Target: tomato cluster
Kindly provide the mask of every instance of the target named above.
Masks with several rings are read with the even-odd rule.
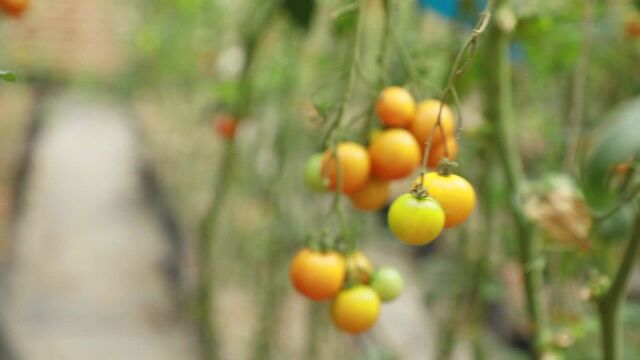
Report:
[[[359,251],[354,252],[344,255],[334,251],[320,251],[304,248],[293,259],[290,266],[290,278],[294,287],[299,293],[312,300],[317,301],[332,300],[331,315],[335,325],[340,329],[351,334],[356,334],[364,332],[371,328],[376,322],[380,313],[381,303],[393,300],[399,296],[403,288],[403,279],[399,272],[394,268],[387,266],[381,267],[375,271],[366,255]]]
[[[449,163],[457,157],[458,145],[455,135],[456,123],[453,111],[439,100],[429,99],[416,103],[411,93],[402,87],[392,86],[384,89],[377,99],[375,109],[378,117],[385,128],[372,134],[368,148],[355,142],[341,142],[335,148],[312,156],[308,159],[305,171],[305,179],[308,186],[315,191],[335,190],[339,188],[349,196],[354,207],[366,211],[379,210],[387,204],[390,193],[390,181],[402,179],[415,173],[423,160],[431,168],[439,167],[438,171],[425,174],[416,181],[413,188],[420,190],[402,195],[392,203],[388,217],[390,229],[400,240],[412,245],[424,245],[435,239],[443,230],[463,223],[469,216],[475,206],[475,192],[470,183],[461,177],[450,173]],[[424,156],[422,146],[430,142],[429,153]]]
[[[22,15],[27,9],[29,5],[29,0],[0,0],[0,9],[10,16],[14,17],[18,17]]]

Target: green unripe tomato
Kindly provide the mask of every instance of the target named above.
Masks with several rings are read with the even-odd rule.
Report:
[[[306,163],[305,168],[305,183],[311,190],[320,192],[321,191],[326,191],[327,187],[326,181],[322,178],[322,173],[323,153],[318,153],[309,157]]]
[[[401,274],[396,268],[389,266],[383,266],[374,272],[370,285],[379,296],[383,302],[391,301],[397,298],[402,292],[404,285],[404,281]]]

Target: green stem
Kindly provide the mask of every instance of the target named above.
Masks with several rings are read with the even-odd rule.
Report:
[[[218,346],[214,314],[215,316],[213,277],[213,270],[212,253],[214,241],[213,240],[219,217],[224,201],[224,197],[227,192],[228,188],[233,160],[234,146],[233,141],[229,141],[225,146],[222,163],[220,167],[219,174],[213,193],[213,200],[201,224],[200,231],[200,238],[198,258],[199,282],[198,286],[197,303],[199,326],[199,334],[201,345],[203,359],[210,360],[219,358],[218,354],[216,350]]]
[[[535,228],[529,223],[524,214],[518,196],[526,180],[524,174],[518,148],[513,135],[513,110],[511,65],[509,55],[509,34],[503,31],[495,25],[490,30],[488,45],[488,58],[495,62],[488,73],[488,92],[491,96],[488,105],[488,117],[494,121],[497,150],[500,155],[502,164],[507,181],[507,193],[514,194],[514,198],[509,203],[516,226],[520,252],[520,263],[523,274],[528,314],[534,337],[534,348],[535,354],[539,359],[544,352],[547,333],[547,319],[543,303],[542,291],[543,287],[543,264],[536,237],[534,233]],[[499,0],[500,5],[506,4],[509,0]]]
[[[623,261],[615,276],[613,283],[605,295],[598,300],[598,308],[600,317],[601,329],[601,335],[603,350],[603,360],[618,360],[622,358],[622,325],[620,319],[621,308],[623,304],[634,265],[637,259],[640,246],[640,215],[636,220],[634,230],[624,255]]]
[[[228,184],[231,177],[234,153],[234,138],[227,142],[224,149],[222,163],[218,172],[218,177],[216,181],[210,206],[201,222],[198,255],[198,281],[196,301],[196,305],[198,316],[198,327],[202,356],[206,360],[215,360],[219,358],[217,333],[215,323],[215,297],[213,265],[213,256],[212,252],[215,242],[215,233],[225,198],[228,192]],[[260,39],[280,4],[281,0],[274,0],[261,19],[257,21],[257,25],[247,34],[244,40],[244,46],[246,53],[246,59],[238,82],[239,95],[235,102],[234,115],[238,120],[249,114],[252,95],[252,84],[250,78],[250,71],[253,64]]]

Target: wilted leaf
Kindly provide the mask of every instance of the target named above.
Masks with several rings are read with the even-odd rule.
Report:
[[[590,211],[582,195],[570,178],[564,175],[552,176],[532,185],[531,189],[525,194],[524,207],[525,214],[553,237],[566,243],[584,245],[587,241],[592,222]]]
[[[16,75],[13,73],[9,71],[0,70],[0,78],[6,81],[11,82],[15,82],[16,80]]]

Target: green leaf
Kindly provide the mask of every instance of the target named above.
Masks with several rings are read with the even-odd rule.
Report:
[[[15,82],[16,80],[16,75],[12,72],[8,71],[0,70],[0,78],[6,81],[11,82]]]
[[[607,117],[606,122],[612,125],[598,133],[602,134],[596,139],[594,148],[583,169],[582,184],[587,201],[594,210],[601,212],[613,207],[620,199],[622,195],[620,189],[615,186],[612,181],[615,174],[614,170],[617,165],[636,157],[640,156],[640,99],[626,103]]]
[[[282,6],[285,11],[288,12],[291,17],[296,24],[303,28],[308,29],[309,27],[315,11],[315,0],[284,0]]]

